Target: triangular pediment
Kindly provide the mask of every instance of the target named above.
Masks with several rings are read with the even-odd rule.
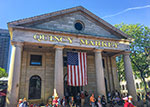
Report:
[[[94,36],[107,38],[122,39],[127,39],[130,37],[124,33],[111,25],[95,15],[84,8],[80,6],[74,8],[63,10],[56,12],[51,13],[33,17],[25,19],[12,22],[8,23],[8,26],[11,27],[11,26],[15,27],[15,26],[19,27],[23,27],[32,29],[37,29],[63,32],[68,33],[76,34],[80,34]],[[81,30],[77,30],[75,27],[75,23],[80,21],[83,27],[83,29]]]

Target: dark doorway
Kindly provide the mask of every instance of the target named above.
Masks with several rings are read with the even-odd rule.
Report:
[[[40,99],[41,97],[41,78],[39,76],[35,75],[30,78],[29,87],[29,99]]]
[[[105,83],[106,95],[108,101],[108,90],[107,83],[107,79],[105,78],[104,77]]]
[[[73,97],[77,96],[77,94],[81,92],[83,89],[83,87],[81,86],[69,86],[67,83],[67,74],[65,74],[64,79],[64,95],[67,96],[75,96]]]

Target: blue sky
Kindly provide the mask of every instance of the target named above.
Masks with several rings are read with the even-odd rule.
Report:
[[[77,6],[79,6],[79,5],[84,7],[101,18],[102,18],[109,23],[113,25],[116,24],[123,22],[127,24],[134,24],[138,23],[143,24],[150,27],[150,0],[0,0],[0,28],[7,29],[7,22],[10,22],[16,20],[30,17],[43,14],[52,12]]]

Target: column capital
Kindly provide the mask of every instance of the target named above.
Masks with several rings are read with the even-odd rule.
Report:
[[[130,54],[132,52],[130,51],[126,51],[122,54],[126,56]]]
[[[116,58],[115,54],[114,56],[111,56],[111,58]]]
[[[13,41],[10,43],[16,47],[21,47],[25,44],[22,42],[15,42]]]
[[[64,46],[62,45],[55,45],[54,48],[57,49],[64,49]]]
[[[102,49],[94,49],[94,52],[102,52],[104,50]]]

